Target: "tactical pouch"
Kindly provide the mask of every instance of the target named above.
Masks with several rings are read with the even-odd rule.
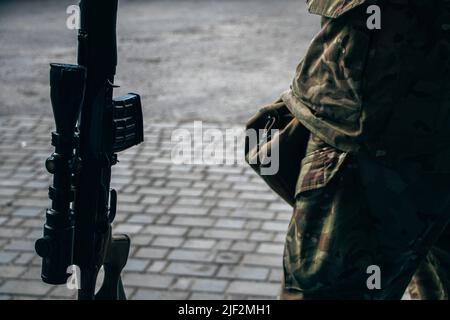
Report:
[[[295,203],[296,182],[299,176],[302,158],[304,157],[310,133],[290,112],[284,103],[280,100],[272,104],[263,108],[249,120],[246,126],[246,130],[254,130],[258,133],[265,130],[268,134],[267,139],[261,139],[257,133],[258,139],[256,145],[251,145],[249,139],[246,139],[245,146],[245,158],[247,162],[266,183],[274,191],[293,207]],[[266,164],[261,161],[267,154],[273,152],[279,152],[279,162],[278,171],[272,175],[266,175],[262,174],[262,170]],[[275,134],[271,135],[271,130],[277,130]]]

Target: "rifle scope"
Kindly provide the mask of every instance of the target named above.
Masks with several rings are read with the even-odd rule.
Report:
[[[43,237],[37,240],[35,246],[36,251],[43,259],[41,276],[44,282],[51,284],[65,284],[68,277],[67,268],[73,263],[74,219],[72,206],[75,196],[72,180],[73,174],[78,171],[80,162],[73,151],[77,148],[79,137],[76,129],[76,125],[79,115],[84,95],[86,68],[77,65],[59,64],[50,64],[51,100],[56,129],[52,134],[52,144],[55,148],[55,152],[46,160],[46,169],[53,175],[53,185],[49,187],[49,197],[52,202],[51,208],[46,210],[46,220]]]

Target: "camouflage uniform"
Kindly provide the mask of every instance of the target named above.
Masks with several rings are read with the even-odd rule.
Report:
[[[410,288],[417,298],[447,299],[450,288],[450,231],[446,229],[450,214],[450,0],[308,0],[310,12],[322,15],[322,27],[299,66],[291,89],[281,97],[291,111],[312,133],[306,156],[303,160],[297,185],[295,210],[287,234],[284,257],[284,281],[282,298],[400,299],[411,280]],[[369,30],[366,24],[368,18],[367,7],[374,3],[381,8],[382,30]],[[382,290],[368,290],[366,268],[372,265],[381,267]]]

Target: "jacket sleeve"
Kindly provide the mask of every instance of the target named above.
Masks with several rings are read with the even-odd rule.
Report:
[[[356,7],[357,7],[365,3],[372,3],[370,4],[376,3],[376,1],[370,0],[307,0],[308,11],[312,14],[316,14],[324,17],[331,18],[337,18]]]

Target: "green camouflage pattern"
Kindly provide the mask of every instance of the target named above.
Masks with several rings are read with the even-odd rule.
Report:
[[[281,299],[400,299],[411,281],[409,290],[414,298],[429,299],[447,299],[450,287],[450,233],[446,226],[450,217],[450,187],[448,183],[449,176],[439,179],[426,170],[428,160],[421,157],[411,159],[397,168],[387,168],[368,156],[351,154],[334,148],[313,135],[310,139],[297,186],[294,213],[288,228],[283,261],[284,279]],[[367,269],[371,264],[381,268],[381,290],[369,290],[366,283],[369,276]]]
[[[307,0],[308,9],[310,13],[315,14],[321,15],[326,17],[335,18],[354,8],[359,5],[364,3],[369,1],[365,0],[355,0],[351,1],[345,0],[335,0],[331,1],[315,0]]]
[[[287,234],[283,261],[284,275],[281,299],[400,299],[407,288],[413,297],[419,299],[448,299],[450,287],[450,231],[448,225],[450,214],[450,98],[450,0],[307,0],[309,11],[322,16],[322,28],[314,38],[304,58],[300,63],[290,90],[281,96],[290,111],[312,132],[306,155],[302,161],[296,191],[296,203]],[[381,8],[381,30],[369,30],[367,26],[367,7],[373,3]],[[367,268],[373,265],[379,266],[381,271],[381,290],[370,290],[367,286]]]
[[[372,1],[350,0],[310,0],[308,4],[310,11],[323,16],[321,30],[314,38],[304,58],[299,65],[291,89],[283,94],[282,98],[289,108],[308,129],[333,147],[353,154],[367,152],[388,164],[397,164],[408,158],[427,153],[437,153],[450,148],[450,0],[425,1],[421,0],[384,0]],[[378,4],[381,9],[381,30],[369,30],[366,25],[369,16],[366,11],[369,4]],[[448,161],[438,161],[435,171],[450,171]]]

